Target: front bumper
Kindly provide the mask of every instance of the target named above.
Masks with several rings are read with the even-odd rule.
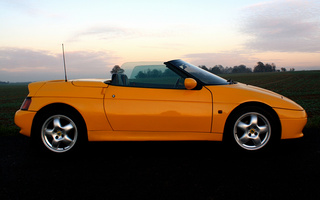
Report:
[[[30,137],[31,135],[31,130],[34,117],[36,114],[36,112],[22,110],[18,110],[15,114],[14,121],[17,126],[21,129],[20,132],[22,134]]]
[[[307,122],[307,115],[305,111],[303,110],[299,110],[301,111],[296,110],[278,109],[276,107],[275,111],[277,112],[280,119],[281,123],[282,130],[281,139],[285,139],[298,138],[303,136],[303,135],[302,131]]]

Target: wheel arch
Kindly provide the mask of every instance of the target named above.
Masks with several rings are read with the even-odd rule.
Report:
[[[272,117],[274,120],[277,130],[278,131],[276,131],[278,135],[277,137],[280,139],[281,137],[282,131],[280,119],[278,115],[274,109],[268,105],[264,103],[258,102],[246,102],[239,105],[231,111],[231,112],[227,118],[224,129],[223,136],[223,141],[225,137],[225,133],[227,132],[227,128],[230,124],[234,115],[241,110],[246,107],[258,107],[265,110],[270,113]]]
[[[37,121],[39,121],[40,117],[44,115],[45,113],[50,112],[54,110],[62,110],[67,111],[74,115],[78,119],[85,130],[86,135],[85,136],[87,139],[87,127],[85,121],[83,117],[78,110],[71,106],[67,104],[61,103],[54,103],[45,106],[38,111],[37,112],[33,120],[32,126],[31,129],[31,137],[33,137],[35,133],[35,131],[37,127],[38,126]]]

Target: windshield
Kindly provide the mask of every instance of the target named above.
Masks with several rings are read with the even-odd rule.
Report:
[[[193,65],[181,60],[173,60],[166,63],[164,64],[169,64],[181,69],[182,70],[188,73],[205,84],[206,85],[225,85],[229,84],[226,80],[207,71]]]

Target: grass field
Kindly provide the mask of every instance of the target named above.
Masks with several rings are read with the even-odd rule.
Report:
[[[27,84],[2,84],[4,85],[0,85],[0,111],[1,109],[0,116],[0,134],[1,136],[6,135],[14,135],[18,134],[19,130],[19,128],[15,126],[14,121],[14,116],[15,112],[19,109],[21,105],[28,93]]]
[[[306,109],[308,116],[308,122],[306,128],[320,128],[320,71],[298,71],[294,72],[272,73],[232,74],[223,75],[221,76],[227,79],[232,79],[244,83],[257,86],[277,92],[293,100]],[[24,99],[28,95],[27,84],[5,84],[0,86],[0,136],[9,135],[17,135],[20,129],[14,125],[14,112],[19,109]]]

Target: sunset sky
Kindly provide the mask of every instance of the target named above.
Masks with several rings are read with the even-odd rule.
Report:
[[[76,0],[0,0],[0,81],[8,81],[13,82],[58,79],[64,79],[61,43],[65,46],[67,69],[69,78],[109,78],[111,69],[114,65],[134,61],[166,61],[174,59],[182,59],[196,65],[205,65],[209,68],[218,65],[231,67],[242,64],[253,68],[258,61],[265,63],[275,63],[278,69],[282,67],[304,70],[320,69],[320,0],[314,0],[226,0],[222,1],[204,0],[129,0],[92,0],[88,1]]]

